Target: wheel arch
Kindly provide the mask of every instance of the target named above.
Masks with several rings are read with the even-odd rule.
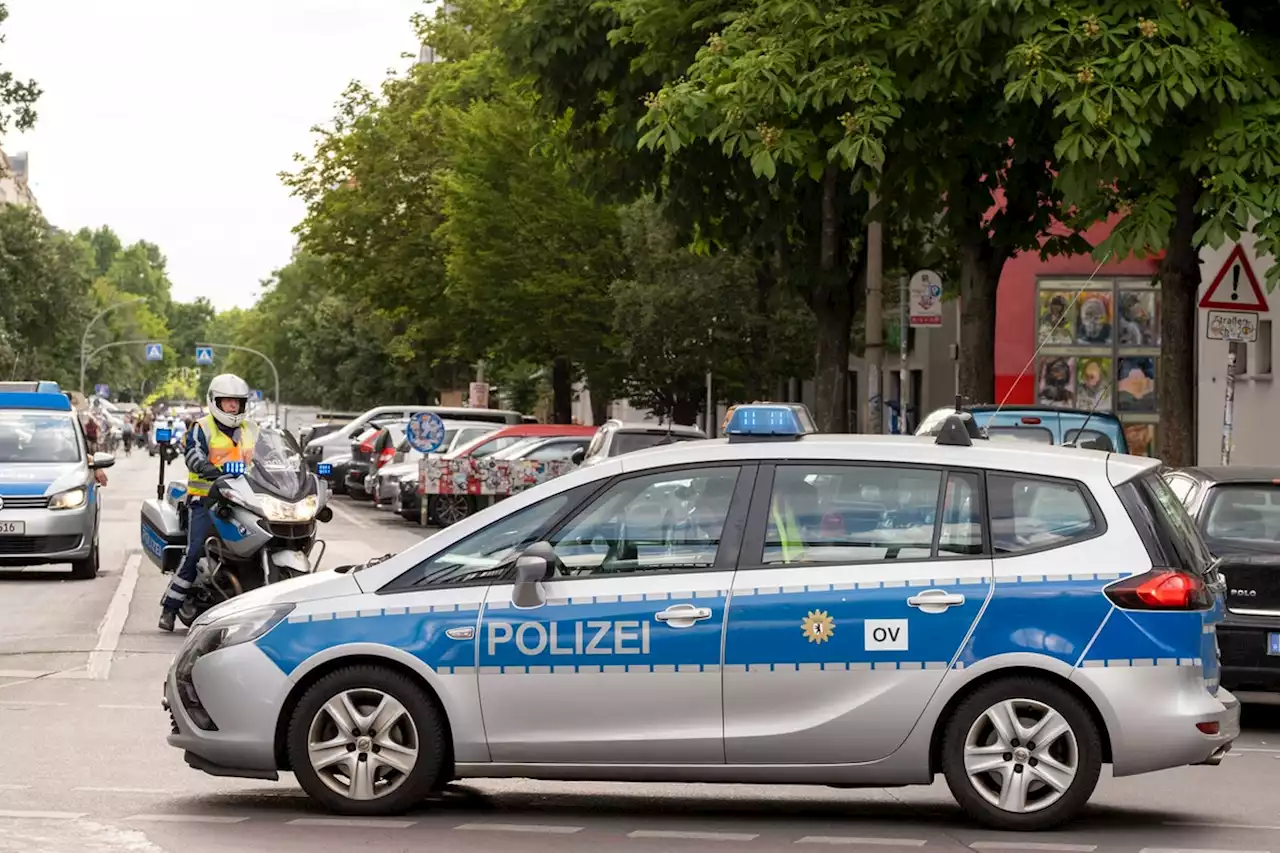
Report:
[[[406,653],[386,654],[397,650],[361,644],[357,646],[336,647],[300,666],[293,683],[281,705],[273,736],[273,750],[277,768],[286,771],[293,770],[288,755],[288,736],[289,724],[295,708],[307,690],[329,674],[350,667],[363,665],[379,667],[403,675],[422,688],[441,715],[445,730],[446,755],[443,764],[450,775],[455,761],[453,728],[448,708],[440,693],[427,674],[422,671],[426,666],[416,659],[402,660]]]
[[[1050,669],[1027,664],[991,669],[966,682],[964,686],[949,697],[941,711],[934,720],[929,747],[929,765],[931,774],[942,773],[942,749],[946,727],[956,709],[967,698],[988,685],[1005,679],[1018,678],[1038,679],[1058,686],[1080,701],[1097,727],[1102,743],[1104,763],[1112,763],[1112,742],[1104,714],[1090,695],[1070,679]]]

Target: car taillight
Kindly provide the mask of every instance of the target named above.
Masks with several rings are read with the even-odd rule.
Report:
[[[1105,595],[1118,606],[1127,609],[1146,610],[1206,610],[1212,607],[1212,596],[1203,580],[1195,574],[1166,568],[1156,568],[1146,573],[1134,576],[1107,587]]]
[[[374,437],[371,437],[360,443],[359,447],[362,452],[368,453],[372,453],[374,444]]]

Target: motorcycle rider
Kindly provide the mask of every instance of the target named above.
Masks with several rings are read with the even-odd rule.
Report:
[[[221,374],[212,379],[207,394],[208,415],[194,422],[186,433],[183,444],[188,475],[188,543],[183,562],[168,585],[162,600],[163,610],[158,627],[165,631],[174,631],[175,619],[197,574],[197,565],[213,525],[207,500],[213,481],[223,475],[222,466],[230,462],[249,463],[259,430],[259,426],[245,418],[251,389],[244,380],[232,374]]]

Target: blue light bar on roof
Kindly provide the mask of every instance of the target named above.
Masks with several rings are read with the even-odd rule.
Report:
[[[58,393],[22,392],[0,393],[0,409],[16,409],[58,411],[64,411],[69,412],[73,410],[71,402],[66,396]]]
[[[731,438],[779,439],[786,438],[797,438],[802,435],[817,432],[816,426],[807,408],[801,404],[779,403],[758,403],[734,407],[723,433]]]

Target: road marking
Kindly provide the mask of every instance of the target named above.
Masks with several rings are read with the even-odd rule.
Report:
[[[192,815],[174,814],[138,814],[124,818],[124,820],[146,822],[169,823],[237,824],[250,820],[247,816]]]
[[[1280,749],[1248,747],[1233,747],[1230,753],[1226,753],[1229,755],[1235,753],[1255,753],[1280,754]]]
[[[1163,824],[1169,826],[1196,827],[1240,829],[1252,829],[1272,831],[1280,831],[1280,825],[1261,825],[1237,823],[1200,822],[1186,821],[1168,821]]]
[[[628,838],[679,839],[714,841],[735,841],[744,842],[758,839],[758,834],[719,832],[663,830],[637,830],[627,834]]]
[[[86,813],[79,813],[52,811],[34,811],[0,810],[0,818],[9,819],[71,820],[77,820],[86,816]]]
[[[454,827],[455,830],[468,831],[487,831],[525,833],[556,834],[571,834],[582,831],[584,827],[576,826],[529,824],[486,823],[469,823],[460,825]]]
[[[37,679],[46,677],[54,674],[57,670],[22,670],[0,669],[0,678],[31,679]]]
[[[0,706],[20,706],[59,707],[67,705],[68,703],[56,701],[42,700],[0,700]]]
[[[826,836],[806,836],[796,841],[797,844],[810,843],[836,845],[898,846],[920,847],[925,845],[928,841],[919,839],[860,837]]]
[[[171,789],[142,788],[122,787],[107,787],[84,786],[72,788],[75,791],[81,792],[102,793],[131,794],[150,794],[165,795],[182,793]]]
[[[1188,849],[1180,848],[1142,848],[1140,853],[1269,853],[1269,851],[1222,850],[1220,849],[1200,849],[1192,848]]]
[[[0,784],[0,790],[14,791],[23,790],[28,790],[31,786],[27,785],[13,784]]]
[[[287,825],[300,826],[329,827],[372,828],[404,829],[414,826],[418,822],[410,820],[376,819],[328,818],[300,818],[287,821]]]
[[[120,638],[129,614],[130,605],[136,588],[142,555],[135,553],[127,561],[124,572],[111,601],[99,632],[99,638],[94,650],[90,653],[88,667],[89,677],[93,680],[108,680],[115,651],[119,645]]]
[[[980,850],[1025,850],[1048,851],[1066,851],[1066,853],[1092,853],[1097,849],[1096,845],[1047,842],[992,841],[976,841],[969,845],[971,849]]]
[[[355,515],[350,513],[336,502],[330,502],[325,505],[332,508],[336,516],[363,529],[368,529],[372,526],[364,520]]]

